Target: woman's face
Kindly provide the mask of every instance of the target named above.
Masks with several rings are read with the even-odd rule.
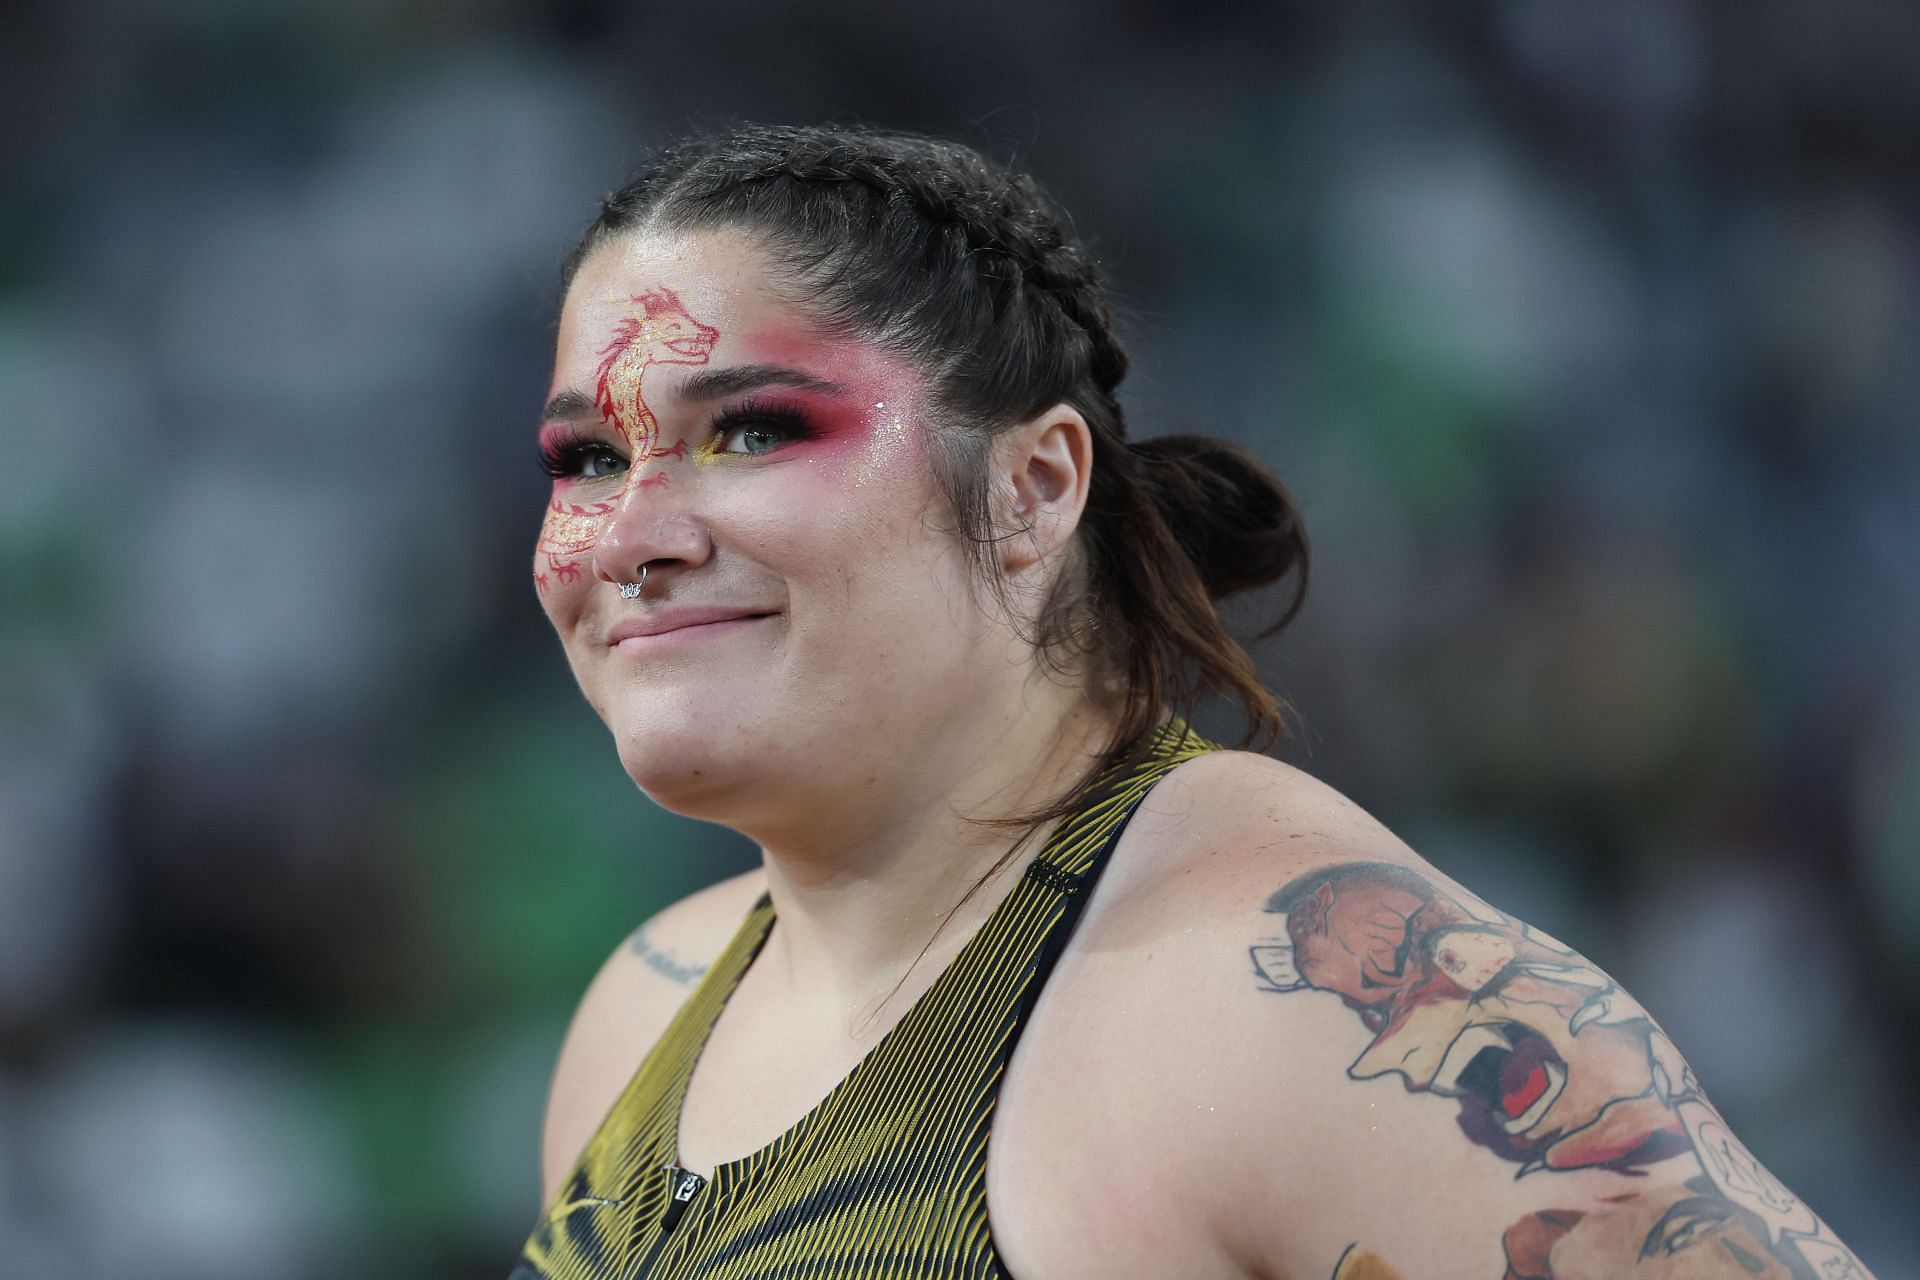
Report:
[[[755,805],[792,805],[791,790],[856,787],[900,758],[928,717],[956,715],[1007,654],[1008,628],[992,626],[968,589],[968,565],[928,469],[921,379],[908,364],[865,341],[831,338],[771,290],[764,260],[753,241],[732,232],[620,238],[598,247],[580,267],[562,310],[551,399],[540,430],[541,449],[555,480],[533,562],[535,585],[587,699],[613,731],[626,769],[656,801],[698,816],[751,821]]]

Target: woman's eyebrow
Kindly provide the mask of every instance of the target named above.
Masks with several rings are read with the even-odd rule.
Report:
[[[576,390],[566,390],[555,395],[547,404],[541,416],[542,423],[553,422],[574,421],[585,417],[600,417],[600,411],[591,398]]]
[[[769,386],[787,387],[832,396],[845,394],[843,385],[789,367],[769,364],[747,364],[711,371],[691,374],[678,383],[674,393],[683,400],[706,401]]]
[[[769,386],[783,386],[830,396],[846,394],[844,385],[785,366],[766,364],[750,364],[688,375],[675,390],[681,399],[702,402]],[[563,422],[603,416],[600,406],[585,393],[572,389],[559,392],[546,404],[541,422]]]

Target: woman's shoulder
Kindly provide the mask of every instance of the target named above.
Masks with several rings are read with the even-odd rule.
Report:
[[[1451,883],[1354,800],[1303,770],[1255,753],[1222,749],[1182,762],[1150,790],[1130,820],[1060,969],[1060,1004],[1070,1003],[1095,1021],[1121,1010],[1152,1008],[1154,1019],[1129,1021],[1140,1037],[1114,1060],[1130,1062],[1147,1081],[1155,1064],[1180,1072],[1190,1052],[1228,1052],[1247,1038],[1250,1017],[1271,1023],[1257,963],[1276,930],[1286,928],[1273,905],[1288,888],[1339,867],[1376,866],[1439,883]]]
[[[649,1044],[725,948],[765,889],[765,872],[757,868],[715,883],[673,903],[642,922],[614,948],[587,989],[575,1017],[575,1026],[597,1017],[607,1005],[618,1007],[618,1020],[629,1024],[640,1009],[656,1016],[641,1020],[639,1030],[650,1031]]]
[[[582,996],[566,1034],[550,1087],[542,1147],[543,1177],[548,1198],[580,1153],[612,1103],[714,960],[719,956],[765,888],[764,871],[756,869],[719,882],[674,903],[643,922],[612,951]]]
[[[1035,1017],[1029,1114],[1067,1114],[1070,1096],[1101,1098],[1096,1122],[1053,1138],[1051,1150],[1094,1153],[1072,1168],[1038,1159],[1031,1185],[1066,1185],[1126,1196],[1127,1185],[1100,1183],[1125,1151],[1154,1151],[1156,1186],[1129,1214],[1208,1224],[1231,1257],[1256,1260],[1258,1274],[1348,1274],[1346,1259],[1384,1258],[1409,1268],[1422,1259],[1433,1274],[1484,1274],[1489,1266],[1544,1275],[1565,1260],[1587,1274],[1623,1275],[1654,1258],[1696,1275],[1867,1274],[1846,1248],[1729,1133],[1671,1039],[1603,969],[1550,934],[1501,910],[1432,867],[1345,796],[1287,765],[1239,753],[1216,753],[1181,765],[1150,793],[1114,860],[1125,876],[1062,960],[1051,1026]]]
[[[1036,1049],[1077,1083],[1127,1098],[1145,1130],[1132,1136],[1143,1145],[1174,1139],[1153,1129],[1156,1117],[1208,1110],[1224,1101],[1210,1092],[1169,1111],[1163,1099],[1187,1096],[1195,1072],[1231,1098],[1234,1115],[1247,1119],[1247,1104],[1237,1094],[1276,1072],[1295,1080],[1302,1098],[1337,1088],[1341,1076],[1317,1057],[1328,1021],[1318,1003],[1273,1001],[1273,983],[1258,966],[1287,925],[1274,904],[1290,887],[1343,867],[1376,866],[1442,883],[1447,880],[1355,801],[1301,769],[1257,754],[1222,750],[1185,761],[1158,782],[1134,814],[1048,990],[1061,1027],[1098,1025],[1107,1043],[1095,1058],[1044,1032]]]
[[[1224,1234],[1237,1234],[1238,1210],[1221,1202],[1222,1170],[1272,1169],[1286,1183],[1311,1174],[1287,1163],[1304,1159],[1300,1115],[1347,1114],[1339,1091],[1345,1080],[1325,1034],[1343,1029],[1314,1002],[1284,1003],[1267,996],[1253,961],[1276,927],[1268,906],[1277,889],[1321,867],[1362,860],[1415,864],[1417,856],[1359,805],[1304,771],[1255,753],[1222,750],[1187,759],[1159,780],[1136,809],[1023,1035],[995,1126],[1000,1204],[1026,1204],[1053,1187],[1098,1188],[1082,1202],[1114,1205],[1112,1216],[1202,1252]],[[1017,1210],[995,1229],[1043,1271],[1057,1229],[1025,1233]],[[1076,1103],[1087,1096],[1102,1099],[1098,1109]]]
[[[1164,892],[1177,882],[1196,907],[1209,900],[1237,913],[1244,905],[1241,895],[1248,881],[1266,885],[1279,875],[1357,859],[1426,867],[1417,854],[1356,802],[1304,770],[1266,756],[1239,750],[1218,750],[1184,761],[1149,791],[1126,831],[1123,877],[1129,891],[1113,894],[1143,908],[1164,909]]]
[[[725,947],[767,887],[764,869],[756,868],[718,882],[677,901],[643,922],[610,957],[609,964],[618,963],[634,970],[636,977],[658,977],[677,987],[690,988]]]

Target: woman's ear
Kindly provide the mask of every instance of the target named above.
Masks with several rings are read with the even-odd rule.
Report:
[[[1077,528],[1089,493],[1093,454],[1092,431],[1080,412],[1064,402],[998,436],[995,452],[1000,490],[1005,499],[1003,537],[999,545],[1000,568],[1009,575],[1021,573],[1068,544]]]

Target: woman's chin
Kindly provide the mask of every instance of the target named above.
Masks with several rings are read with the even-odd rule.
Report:
[[[711,729],[671,731],[655,726],[619,736],[618,745],[622,764],[629,777],[652,801],[673,812],[692,817],[724,820],[725,794],[738,786],[745,767],[746,743],[741,735],[715,732]],[[717,744],[723,740],[733,743],[732,751],[722,751]]]

